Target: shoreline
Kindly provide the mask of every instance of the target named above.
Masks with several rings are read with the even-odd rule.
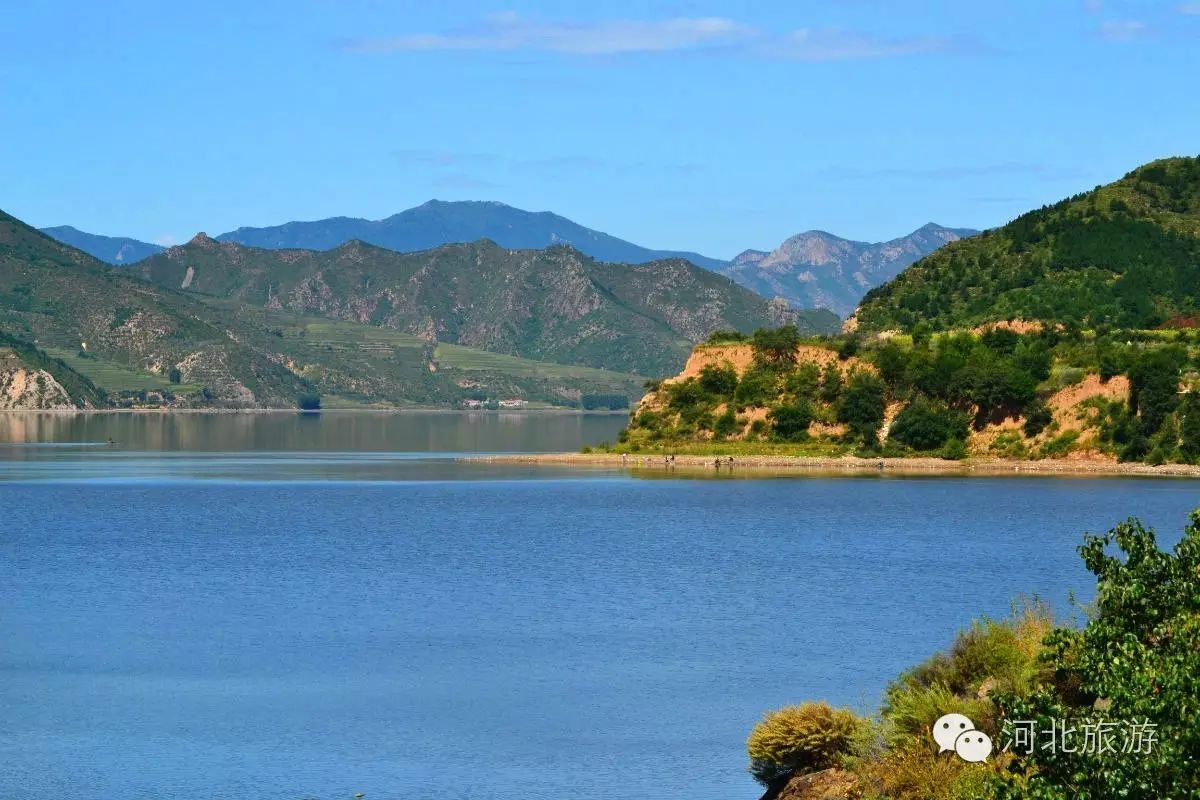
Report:
[[[316,416],[327,414],[365,413],[374,414],[500,414],[586,416],[629,416],[626,410],[615,411],[562,408],[479,409],[442,408],[429,406],[397,406],[393,407],[329,408],[311,411],[294,408],[166,408],[34,409],[0,409],[0,417],[7,414],[22,415],[180,415],[203,414],[223,415],[242,414],[252,415],[267,414],[289,414]]]
[[[734,456],[732,469],[728,464],[728,456],[677,455],[670,464],[665,463],[663,454],[622,454],[545,453],[541,454],[512,454],[462,457],[464,461],[489,463],[537,465],[555,467],[600,467],[652,472],[679,472],[735,475],[739,472],[766,473],[886,474],[968,476],[1041,475],[1176,477],[1200,478],[1200,466],[1180,464],[1151,465],[1133,462],[1060,459],[1026,460],[980,458],[952,461],[931,457],[882,458],[791,456]],[[718,458],[723,462],[718,470],[713,464]]]

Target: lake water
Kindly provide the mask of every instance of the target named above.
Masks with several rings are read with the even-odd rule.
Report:
[[[452,452],[568,449],[614,437],[622,418],[561,415],[326,414],[303,419],[293,415],[0,415],[0,757],[0,798],[339,799],[363,792],[369,800],[535,800],[570,797],[603,800],[754,800],[760,791],[745,772],[744,737],[764,710],[813,697],[871,710],[889,678],[938,649],[978,614],[1004,615],[1014,597],[1037,594],[1067,613],[1070,591],[1086,601],[1093,585],[1074,552],[1084,530],[1100,531],[1136,513],[1172,542],[1200,497],[1193,481],[1127,479],[823,477],[740,479],[641,478],[617,471],[465,465]]]

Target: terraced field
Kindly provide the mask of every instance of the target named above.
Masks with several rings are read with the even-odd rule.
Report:
[[[60,348],[46,347],[42,349],[50,355],[61,360],[73,369],[87,377],[98,387],[110,393],[118,393],[130,391],[145,391],[168,390],[177,394],[184,394],[197,391],[199,387],[188,384],[173,384],[164,376],[133,370],[125,366],[109,361],[92,358],[82,358],[75,352]]]
[[[489,352],[447,343],[439,343],[433,353],[439,366],[462,370],[495,372],[515,377],[557,380],[570,379],[590,381],[594,383],[610,385],[614,388],[625,388],[630,382],[639,383],[645,379],[639,376],[594,368],[537,361],[508,355]]]

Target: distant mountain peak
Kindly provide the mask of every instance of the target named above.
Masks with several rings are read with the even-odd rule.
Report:
[[[736,258],[723,272],[737,282],[767,297],[782,296],[798,308],[828,308],[843,316],[849,314],[868,290],[889,280],[910,264],[946,243],[976,233],[966,229],[950,229],[932,222],[912,233],[887,242],[873,243],[850,240],[823,230],[808,230],[790,237],[769,253],[747,251]]]
[[[505,249],[540,249],[559,243],[570,244],[589,257],[605,262],[639,264],[670,258],[681,258],[716,272],[726,266],[726,262],[691,252],[649,249],[596,230],[587,228],[550,211],[528,211],[493,200],[447,201],[433,198],[418,206],[380,220],[370,220],[339,217],[307,222],[293,222],[266,228],[243,227],[216,237],[220,241],[232,241],[267,249],[290,249],[331,250],[351,239],[403,253],[430,250],[441,245],[489,239]]]

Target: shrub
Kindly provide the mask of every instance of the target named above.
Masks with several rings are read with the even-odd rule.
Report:
[[[838,421],[846,424],[851,435],[862,440],[866,445],[873,445],[877,440],[877,433],[883,422],[885,411],[885,391],[882,381],[871,373],[860,371],[852,375],[842,396],[838,411]]]
[[[968,450],[964,440],[957,438],[952,438],[947,441],[940,451],[940,455],[943,459],[950,460],[964,460],[968,455]]]
[[[751,406],[766,406],[777,396],[778,376],[769,369],[756,365],[746,370],[736,388],[734,398],[736,405],[740,408]]]
[[[707,337],[705,342],[710,344],[733,343],[745,342],[746,336],[742,333],[735,330],[713,330]]]
[[[843,386],[842,376],[837,364],[829,362],[821,373],[820,394],[821,400],[827,403],[833,403],[837,401],[841,394]]]
[[[772,367],[786,367],[796,364],[797,352],[800,341],[799,333],[795,325],[785,325],[775,329],[759,329],[754,332],[751,341],[756,361]]]
[[[180,369],[176,366],[172,366],[168,371],[168,379],[171,384],[180,384],[182,380],[182,375]]]
[[[733,408],[729,407],[721,415],[717,417],[713,426],[714,435],[719,438],[725,438],[735,433],[739,427],[736,418]]]
[[[1034,437],[1041,433],[1052,420],[1052,415],[1051,411],[1045,402],[1040,400],[1036,400],[1025,409],[1025,421],[1023,427],[1024,434],[1028,437]]]
[[[1074,430],[1068,430],[1046,442],[1040,447],[1039,456],[1047,458],[1060,458],[1068,454],[1073,448],[1079,437],[1079,432]]]
[[[668,407],[676,411],[683,411],[701,406],[709,399],[697,378],[689,378],[685,380],[665,385]]]
[[[723,366],[707,365],[700,371],[699,384],[705,393],[725,400],[732,397],[738,385],[738,377],[736,371],[731,366]]]
[[[808,430],[813,418],[811,405],[806,401],[798,401],[791,404],[776,407],[769,412],[768,417],[771,422],[775,436],[783,441],[791,442],[802,441],[808,439]]]
[[[314,392],[307,392],[299,396],[297,400],[297,405],[300,410],[309,411],[321,410],[321,399],[319,395]]]
[[[807,361],[798,365],[798,367],[786,377],[784,387],[786,392],[793,395],[798,399],[803,399],[811,401],[817,398],[821,382],[821,369],[815,362]]]
[[[747,744],[752,774],[764,783],[784,772],[805,773],[832,767],[847,752],[860,724],[855,714],[847,709],[836,709],[823,702],[786,707],[767,714],[751,733]]]
[[[957,439],[960,443],[968,437],[968,416],[962,412],[950,409],[943,404],[930,401],[924,398],[917,398],[911,402],[898,414],[889,431],[889,437],[920,451],[931,451],[944,447],[951,439]]]

